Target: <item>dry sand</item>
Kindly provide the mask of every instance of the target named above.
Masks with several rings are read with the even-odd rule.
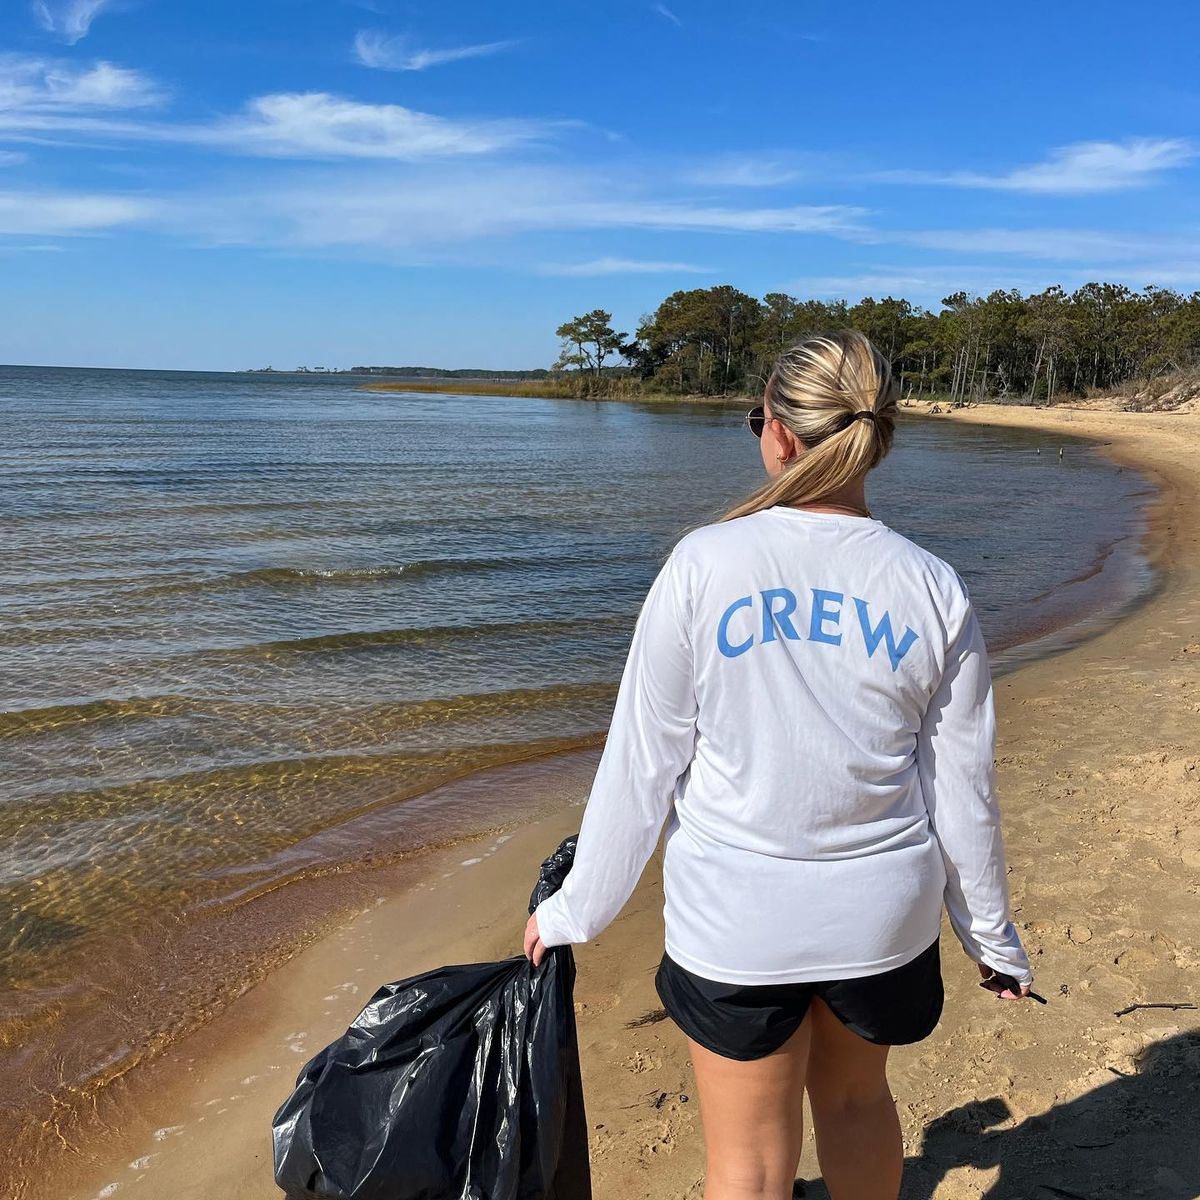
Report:
[[[1200,415],[987,407],[940,418],[1041,429],[1098,437],[1118,461],[1145,469],[1160,485],[1148,550],[1163,573],[1161,588],[1134,613],[1086,643],[997,680],[998,757],[1015,912],[1049,1006],[999,1002],[976,987],[978,974],[948,933],[942,940],[948,1002],[941,1026],[926,1043],[894,1051],[892,1077],[908,1151],[906,1197],[1200,1197],[1200,1011],[1150,1008],[1114,1015],[1133,1003],[1198,1002],[1200,914]],[[432,857],[417,888],[385,898],[287,963],[198,1032],[120,1084],[104,1115],[110,1130],[96,1150],[68,1155],[28,1184],[20,1199],[270,1200],[278,1195],[271,1176],[270,1120],[306,1059],[341,1032],[378,984],[451,961],[482,961],[518,953],[528,893],[540,858],[577,827],[594,753],[576,757],[564,787],[570,804],[546,821]],[[595,942],[578,950],[577,1003],[597,1200],[702,1196],[703,1151],[699,1113],[682,1035],[659,1015],[652,979],[662,948],[660,879],[656,857],[623,916]],[[809,1196],[823,1197],[810,1137],[801,1167]]]

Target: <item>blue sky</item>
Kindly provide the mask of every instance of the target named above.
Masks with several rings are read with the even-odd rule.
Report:
[[[932,307],[951,290],[1031,289],[1101,280],[1200,288],[1200,85],[1195,67],[1200,5],[1170,0],[1142,9],[1108,1],[993,5],[800,2],[404,3],[399,0],[5,0],[0,26],[0,362],[204,368],[375,363],[510,368],[548,365],[558,350],[552,329],[580,311],[604,306],[627,331],[672,290],[728,282],[756,295],[779,289],[803,297],[903,295]]]

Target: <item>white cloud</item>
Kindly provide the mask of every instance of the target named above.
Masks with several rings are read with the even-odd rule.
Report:
[[[110,0],[32,0],[32,9],[35,17],[44,29],[58,37],[69,45],[74,45],[86,36],[94,19],[110,5]]]
[[[519,44],[518,40],[507,40],[439,49],[428,49],[417,46],[409,35],[390,36],[378,31],[363,30],[357,33],[354,44],[356,58],[363,65],[370,68],[394,71],[422,71],[430,67],[467,59],[488,56],[508,50]]]
[[[1171,253],[1170,247],[1179,247],[1179,238],[1149,234],[1131,234],[1118,231],[1060,228],[977,228],[956,230],[913,230],[876,233],[866,240],[898,242],[930,249],[977,254],[998,254],[1044,260],[1109,262],[1130,260],[1162,253]]]
[[[620,274],[669,274],[684,273],[711,274],[713,269],[686,263],[674,262],[634,260],[613,257],[606,257],[585,262],[573,263],[544,263],[539,268],[539,273],[557,276],[594,276]]]
[[[15,242],[11,243],[0,244],[0,253],[9,254],[32,253],[60,253],[64,251],[64,247],[58,244],[40,243],[25,243]]]
[[[194,132],[195,139],[244,152],[286,157],[338,157],[418,159],[490,153],[544,138],[548,128],[534,122],[501,119],[455,120],[438,117],[396,105],[365,104],[324,93],[292,93],[263,96],[251,101],[243,115]]]
[[[859,232],[863,210],[830,206],[745,209],[699,205],[642,195],[635,184],[602,174],[528,165],[490,166],[486,170],[446,167],[384,171],[301,173],[285,184],[241,192],[233,204],[227,192],[183,204],[178,217],[193,231],[204,229],[217,241],[301,249],[349,248],[386,255],[398,249],[406,253],[539,233],[621,229],[731,233],[820,234],[841,237]]]
[[[1148,185],[1162,172],[1192,163],[1200,152],[1195,143],[1182,138],[1136,138],[1120,142],[1081,142],[1053,149],[1044,161],[997,174],[967,171],[944,173],[903,170],[878,173],[872,178],[887,182],[949,185],[959,187],[1016,191],[1044,194],[1084,194],[1123,190]]]
[[[151,218],[156,208],[152,203],[135,198],[95,194],[8,192],[0,192],[0,234],[25,236],[70,235],[93,233],[118,226],[144,221]]]
[[[1039,289],[1047,285],[1045,268],[1033,270],[971,264],[899,265],[874,264],[861,270],[842,274],[813,275],[796,278],[783,285],[783,290],[793,295],[856,300],[868,295],[902,297],[921,303],[937,300],[953,291],[964,290],[983,294],[999,288]]]
[[[651,6],[653,11],[667,19],[678,27],[682,27],[682,23],[678,16],[664,4],[660,3],[656,3]]]
[[[980,298],[997,289],[1037,293],[1057,283],[1070,291],[1092,280],[1123,284],[1137,290],[1149,284],[1195,288],[1200,280],[1200,258],[1162,263],[1116,264],[1108,267],[983,264],[874,265],[859,272],[798,277],[782,285],[782,289],[792,295],[857,300],[865,296],[903,298],[936,310],[943,297],[960,290]]]
[[[0,54],[0,114],[16,111],[63,112],[105,109],[116,110],[151,106],[163,100],[162,92],[152,80],[139,72],[102,61],[84,67],[61,59],[50,59],[12,54]]]
[[[194,246],[235,245],[279,252],[409,264],[506,265],[551,276],[700,275],[729,268],[727,259],[710,259],[711,241],[695,261],[611,256],[574,261],[548,258],[540,239],[573,235],[615,231],[775,235],[781,263],[801,252],[798,235],[830,238],[857,247],[854,267],[793,280],[785,289],[800,295],[899,295],[928,305],[960,287],[984,293],[998,287],[1038,290],[1056,281],[1072,287],[1095,277],[1140,286],[1147,281],[1195,287],[1200,278],[1195,239],[1187,232],[1131,234],[1100,230],[1037,229],[883,230],[871,227],[864,210],[833,206],[751,207],[713,206],[647,192],[648,184],[623,175],[540,164],[454,165],[443,163],[414,165],[273,166],[249,179],[242,168],[197,191],[128,196],[0,191],[0,232],[41,238],[127,228],[185,241]],[[917,262],[895,265],[882,247],[916,247]],[[863,247],[881,247],[864,259]]]
[[[27,161],[29,156],[23,152],[5,151],[0,151],[0,167],[19,165]]]
[[[33,139],[69,134],[101,139],[197,145],[257,156],[312,159],[360,158],[414,161],[491,153],[545,140],[558,128],[550,123],[500,119],[448,119],[389,104],[366,104],[324,93],[278,93],[252,99],[242,113],[204,125],[175,124],[101,118],[28,109],[5,112],[0,106],[0,132]]]
[[[686,175],[687,181],[703,186],[726,187],[772,187],[795,181],[800,177],[800,171],[782,162],[765,157],[732,157],[713,161],[690,171]]]
[[[650,201],[602,201],[576,206],[576,218],[596,224],[667,230],[687,230],[713,232],[811,233],[850,234],[858,229],[867,210],[848,206],[797,206],[769,208],[739,208]]]

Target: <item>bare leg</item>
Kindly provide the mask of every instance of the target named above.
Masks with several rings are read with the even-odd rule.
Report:
[[[847,1029],[820,999],[813,1000],[809,1015],[813,1027],[807,1082],[822,1178],[833,1200],[895,1200],[899,1193],[903,1160],[901,1129],[885,1071],[889,1047],[872,1044]]]
[[[704,1200],[790,1200],[803,1143],[803,1096],[810,1039],[811,1021],[807,1016],[795,1034],[776,1052],[754,1061],[741,1061],[724,1058],[688,1039],[696,1080],[705,1140],[706,1166]]]

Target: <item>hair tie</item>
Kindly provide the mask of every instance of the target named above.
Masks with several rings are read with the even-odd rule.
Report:
[[[878,415],[874,409],[863,409],[856,411],[843,419],[839,426],[839,430],[843,430],[850,427],[856,419],[869,419],[873,422],[878,421]]]

